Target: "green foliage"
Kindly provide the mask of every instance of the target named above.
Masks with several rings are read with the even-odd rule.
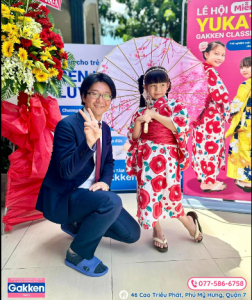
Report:
[[[67,51],[68,59],[68,70],[66,71],[72,72],[75,68],[77,62],[76,61],[72,53],[68,52]]]
[[[73,81],[68,75],[64,74],[62,78],[65,83],[69,86],[70,86],[74,88],[76,87],[76,85]]]
[[[99,0],[99,14],[103,22],[102,33],[104,35],[108,33],[115,37],[119,37],[126,41],[134,37],[140,37],[150,35],[173,38],[175,41],[180,42],[181,34],[182,0],[117,0],[117,2],[122,3],[126,5],[126,14],[115,13],[111,11],[110,0]],[[117,26],[108,25],[116,22]],[[186,18],[185,19],[185,26],[187,25]],[[185,40],[186,42],[186,35]]]
[[[62,92],[62,81],[58,81],[58,80],[54,78],[55,79],[50,80],[50,82],[47,87],[47,92],[51,94],[54,97],[61,98]]]
[[[52,79],[50,82],[50,88],[49,86],[50,92],[51,94],[57,96],[55,97],[59,97],[60,92],[60,88],[62,87],[58,87],[56,83],[56,81],[55,83]]]
[[[7,5],[9,5],[9,0],[1,0],[1,3]]]
[[[41,82],[35,82],[34,85],[34,93],[36,93],[42,95],[46,92],[47,88],[46,89],[47,85],[48,84]]]
[[[11,80],[7,80],[5,86],[1,88],[1,101],[4,100],[6,100],[14,96],[15,94],[15,93],[12,86],[13,82]]]
[[[51,13],[49,14],[47,15],[49,16],[47,16],[49,20],[53,26],[54,29],[55,22],[54,24],[54,19]]]

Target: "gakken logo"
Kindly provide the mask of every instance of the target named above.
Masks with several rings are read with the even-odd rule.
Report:
[[[35,284],[37,285],[31,284],[16,284],[13,283],[8,285],[8,292],[12,292],[27,293],[45,293],[45,288],[44,284]]]
[[[45,278],[8,278],[8,298],[45,298]]]

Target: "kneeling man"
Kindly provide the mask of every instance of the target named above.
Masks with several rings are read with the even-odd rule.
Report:
[[[58,123],[55,130],[53,151],[49,167],[39,193],[36,209],[42,212],[45,218],[61,225],[62,230],[74,237],[73,241],[67,252],[65,261],[66,265],[86,275],[96,277],[105,275],[109,269],[94,255],[95,251],[103,236],[111,238],[126,243],[134,243],[140,238],[140,226],[122,206],[122,202],[119,196],[109,191],[113,176],[114,162],[112,152],[110,127],[102,119],[102,115],[109,109],[111,102],[116,96],[116,89],[112,80],[108,75],[100,73],[88,75],[83,82],[80,91],[84,108],[77,113],[65,118]]]

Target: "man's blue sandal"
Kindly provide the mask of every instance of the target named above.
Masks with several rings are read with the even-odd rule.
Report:
[[[61,230],[70,235],[73,237],[75,237],[77,232],[76,231],[76,227],[75,227],[71,224],[62,224],[61,226]]]
[[[79,264],[75,265],[67,260],[66,258],[65,260],[65,264],[70,267],[80,272],[85,275],[93,277],[99,277],[104,275],[108,272],[108,268],[103,265],[101,261],[96,257],[92,257],[94,258],[90,260],[83,259]],[[100,264],[102,264],[102,266],[106,268],[102,273],[95,273],[95,271]]]

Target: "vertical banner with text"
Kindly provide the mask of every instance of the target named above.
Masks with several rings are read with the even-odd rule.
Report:
[[[78,109],[82,108],[80,92],[81,83],[88,74],[95,73],[104,56],[113,50],[115,46],[94,45],[80,44],[65,44],[65,51],[71,52],[74,56],[77,62],[74,72],[66,72],[76,84],[76,88],[68,87],[64,86],[62,96],[58,101],[62,117],[65,117],[78,112]],[[129,191],[136,190],[136,179],[127,175],[125,161],[126,155],[129,145],[126,137],[119,135],[115,130],[111,129],[113,152],[113,156],[115,160],[115,164],[114,175],[111,188],[112,191]]]
[[[216,70],[220,73],[221,77],[229,92],[231,102],[234,98],[237,92],[238,88],[245,80],[241,75],[239,66],[242,59],[251,55],[251,1],[220,0],[190,0],[188,3],[188,23],[187,46],[198,59],[204,61],[202,53],[199,49],[199,43],[206,42],[220,41],[226,45],[226,53],[225,62]],[[191,167],[184,172],[184,179],[183,190],[186,195],[192,195],[201,197],[222,198],[220,199],[236,200],[251,201],[251,194],[245,193],[234,184],[234,180],[226,176],[227,172],[227,166],[225,171],[221,171],[217,179],[219,181],[224,181],[227,185],[227,189],[220,193],[215,193],[207,194],[202,192],[200,185]],[[226,165],[227,163],[230,138],[226,140]],[[191,152],[191,137],[189,143],[189,148]]]

